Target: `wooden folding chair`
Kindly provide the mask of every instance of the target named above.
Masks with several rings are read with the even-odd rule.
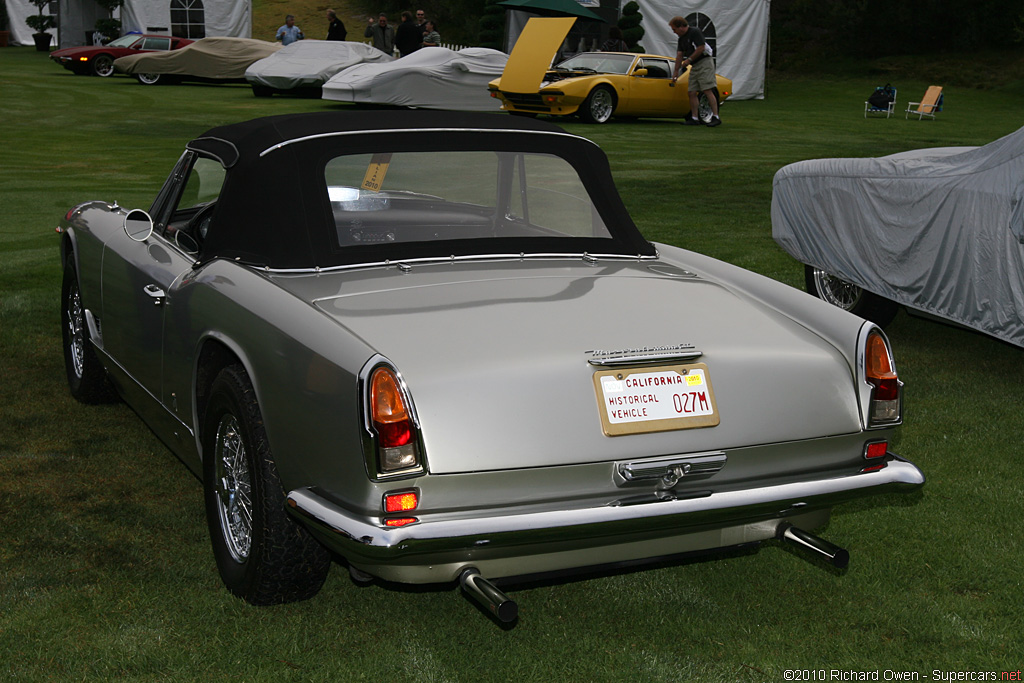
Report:
[[[926,116],[934,119],[936,114],[942,110],[943,90],[941,86],[930,86],[920,102],[909,102],[905,118],[908,118],[911,113],[918,115],[919,120]],[[913,105],[917,105],[915,109]]]

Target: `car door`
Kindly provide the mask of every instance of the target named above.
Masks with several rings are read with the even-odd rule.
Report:
[[[195,167],[196,155],[189,151],[179,161],[153,206],[154,230],[144,238],[121,235],[105,244],[101,271],[103,310],[102,325],[104,348],[145,394],[159,403],[167,402],[163,392],[163,376],[164,326],[168,308],[174,305],[173,290],[175,282],[192,270],[195,262],[195,239],[178,236],[198,227],[191,225],[196,218],[202,219],[218,196],[224,173],[205,174],[203,179]],[[199,186],[204,179],[206,183],[201,192]],[[203,160],[219,168],[217,163]]]
[[[643,58],[639,60],[635,68],[648,70],[646,75],[628,77],[628,99],[620,103],[616,113],[641,116],[662,114],[668,112],[673,101],[678,95],[678,88],[671,77],[673,65],[666,59]],[[685,97],[685,87],[682,93]]]

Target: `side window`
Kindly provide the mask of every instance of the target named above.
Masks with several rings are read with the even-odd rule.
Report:
[[[169,240],[173,241],[187,251],[197,250],[205,238],[210,228],[214,208],[224,182],[226,172],[219,162],[203,157],[197,157],[192,165],[178,182],[179,192],[176,201],[164,211],[163,216],[157,220],[157,229]]]
[[[146,38],[143,42],[142,49],[149,50],[158,50],[165,51],[170,49],[170,39],[159,37],[157,38]]]

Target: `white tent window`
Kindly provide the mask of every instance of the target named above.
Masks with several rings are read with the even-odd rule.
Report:
[[[716,30],[712,19],[705,14],[699,12],[695,12],[686,16],[685,18],[689,26],[692,26],[698,29],[704,37],[707,44],[710,45],[712,52],[717,53],[717,39]]]
[[[171,35],[192,39],[204,38],[206,34],[205,25],[205,13],[202,0],[170,0]]]

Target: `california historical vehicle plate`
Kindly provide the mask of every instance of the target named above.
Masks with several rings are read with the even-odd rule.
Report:
[[[604,433],[609,436],[714,426],[720,423],[707,365],[703,363],[694,363],[627,369],[622,368],[597,371],[593,377]]]

